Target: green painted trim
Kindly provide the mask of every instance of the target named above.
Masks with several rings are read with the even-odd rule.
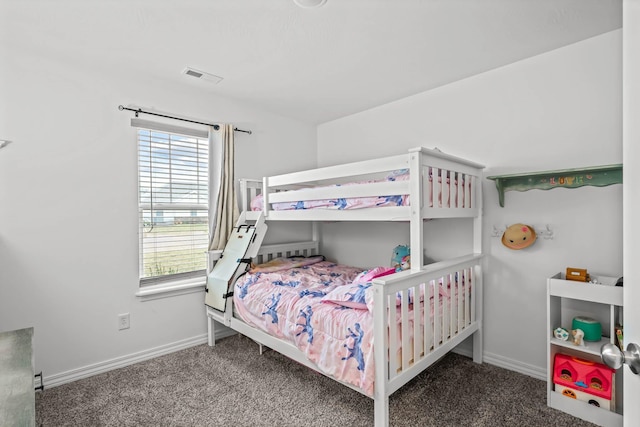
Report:
[[[533,189],[547,190],[557,188],[578,188],[584,186],[595,186],[600,187],[622,183],[622,164],[610,165],[582,168],[514,174],[492,176],[486,177],[495,182],[499,197],[499,205],[504,208],[504,193],[508,191],[527,191]]]

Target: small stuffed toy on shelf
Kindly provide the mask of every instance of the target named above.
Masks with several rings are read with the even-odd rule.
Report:
[[[580,329],[574,329],[570,332],[574,345],[579,346],[583,346],[584,344],[584,332]]]
[[[393,250],[391,262],[391,267],[395,268],[396,272],[410,269],[410,250],[409,246],[405,245],[397,245]]]

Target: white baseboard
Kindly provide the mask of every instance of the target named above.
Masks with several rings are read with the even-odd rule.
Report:
[[[483,352],[483,360],[487,363],[526,375],[538,379],[545,381],[547,380],[546,368],[542,368],[498,355],[491,353]]]
[[[491,353],[483,352],[483,362],[493,365],[541,380],[546,381],[546,368],[542,368],[498,355]],[[452,352],[471,358],[473,356],[470,348],[462,346],[458,346]]]
[[[208,342],[207,334],[198,336],[131,354],[64,372],[35,378],[35,388],[39,387],[43,382],[46,389],[54,387],[130,365],[198,345],[204,344]],[[546,381],[546,369],[541,368],[491,353],[483,352],[483,362]],[[233,335],[238,332],[216,323],[215,337],[219,339]],[[468,357],[472,357],[472,350],[466,346],[458,346],[453,352]]]
[[[43,379],[36,378],[35,385],[37,387],[44,383],[45,388],[50,388],[120,368],[157,357],[202,344],[207,344],[207,334],[203,334],[195,337],[189,338],[172,343],[149,349],[123,356],[57,374],[47,375],[43,375]]]

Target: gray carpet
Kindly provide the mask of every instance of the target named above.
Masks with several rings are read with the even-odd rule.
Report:
[[[257,344],[245,337],[233,336],[220,340],[214,348],[202,345],[40,392],[36,396],[36,422],[38,426],[280,426],[373,426],[373,400],[333,381],[272,351],[259,355]],[[451,353],[390,397],[390,425],[394,426],[593,426],[588,423],[546,406],[546,384],[542,381],[487,364],[479,365],[460,355]]]

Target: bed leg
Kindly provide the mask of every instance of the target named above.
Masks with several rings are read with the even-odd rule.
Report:
[[[374,399],[374,423],[375,427],[389,427],[389,400],[388,396],[379,396]]]
[[[215,321],[209,316],[207,316],[208,341],[208,345],[213,347],[214,345],[215,347]]]
[[[482,332],[481,328],[473,334],[473,361],[476,363],[481,364],[483,360],[483,347]]]

